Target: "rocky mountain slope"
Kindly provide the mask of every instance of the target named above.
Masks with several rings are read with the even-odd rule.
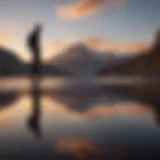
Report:
[[[125,62],[118,65],[116,65],[110,68],[106,67],[102,68],[104,69],[99,70],[97,74],[103,76],[124,76],[156,76],[160,75],[160,33],[159,31],[156,35],[156,37],[152,47],[149,51],[131,59]]]

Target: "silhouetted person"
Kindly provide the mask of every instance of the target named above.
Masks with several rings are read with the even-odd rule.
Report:
[[[41,54],[40,39],[42,27],[39,25],[37,25],[28,37],[28,46],[30,49],[33,55],[32,71],[32,74],[38,76],[42,75],[41,74]]]
[[[30,49],[33,55],[32,71],[32,76],[34,76],[32,80],[33,89],[32,92],[33,104],[32,109],[32,114],[30,118],[29,119],[28,124],[30,128],[31,129],[32,129],[37,137],[39,137],[41,136],[40,119],[41,115],[40,104],[40,83],[41,69],[41,51],[40,42],[41,26],[39,25],[37,25],[28,37],[28,41],[27,42]]]

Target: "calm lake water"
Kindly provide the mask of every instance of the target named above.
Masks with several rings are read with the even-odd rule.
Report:
[[[92,83],[88,81],[77,84],[71,82],[66,84],[62,82],[59,87],[51,86],[47,88],[32,85],[33,88],[22,87],[23,85],[17,86],[17,84],[21,84],[23,83],[16,79],[16,86],[8,82],[1,82],[0,87],[0,160],[85,160],[120,160],[125,159],[129,160],[156,159],[160,160],[160,89],[160,85],[152,82],[126,85],[115,85],[100,83]],[[50,84],[54,83],[51,80]]]

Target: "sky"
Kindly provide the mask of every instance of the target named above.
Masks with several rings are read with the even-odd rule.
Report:
[[[26,38],[28,34],[37,22],[43,25],[43,38],[42,43],[44,51],[42,56],[46,59],[56,56],[61,50],[65,50],[66,47],[77,42],[81,42],[92,48],[105,52],[110,51],[128,53],[133,53],[142,50],[151,44],[155,33],[160,27],[160,0],[0,0],[0,44],[13,49],[21,58],[26,60],[30,58],[30,54],[26,47]]]

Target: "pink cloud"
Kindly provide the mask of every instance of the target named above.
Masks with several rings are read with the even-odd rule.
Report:
[[[115,7],[122,8],[126,6],[126,4],[127,0],[77,0],[75,3],[68,5],[61,6],[57,8],[57,14],[59,18],[64,19],[76,19],[84,17],[86,17],[90,16],[95,13],[101,9],[105,6]]]
[[[119,52],[124,53],[136,53],[140,52],[145,51],[151,47],[147,44],[139,43],[123,43],[109,39],[104,39],[94,38],[90,38],[92,39],[88,39],[84,40],[84,44],[85,44],[89,47],[93,49],[99,50],[102,51],[104,51]]]
[[[85,39],[80,40],[77,42],[81,43],[90,48],[101,52],[114,52],[127,54],[132,53],[130,54],[135,53],[133,54],[140,53],[146,51],[150,48],[150,45],[142,43],[124,43],[120,42],[110,39],[92,38],[88,38],[90,39],[85,38]],[[70,43],[64,42],[65,41],[57,42],[53,41],[55,42],[51,42],[47,43],[46,48],[45,46],[45,51],[48,55],[49,52],[53,57],[53,55],[57,56],[59,53],[64,52],[74,44],[74,42]]]

